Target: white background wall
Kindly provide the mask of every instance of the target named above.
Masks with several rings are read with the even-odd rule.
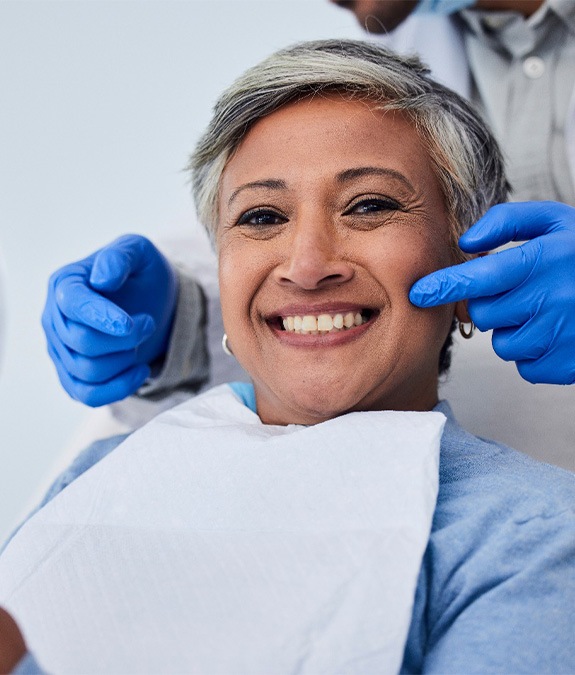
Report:
[[[0,253],[4,260],[5,336],[0,374],[0,540],[27,509],[53,471],[59,455],[85,414],[83,406],[70,400],[60,387],[46,350],[40,320],[48,275],[59,266],[83,256],[124,232],[138,232],[156,239],[183,234],[195,217],[182,169],[198,135],[207,122],[214,99],[243,70],[277,48],[298,40],[320,37],[360,36],[352,16],[323,0],[212,0],[54,1],[1,0],[0,5]]]

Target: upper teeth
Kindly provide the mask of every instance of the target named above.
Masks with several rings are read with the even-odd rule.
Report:
[[[345,314],[338,313],[334,315],[322,314],[315,316],[311,315],[282,317],[282,321],[284,330],[302,334],[319,334],[347,329],[363,324],[366,320],[360,313],[349,312]]]

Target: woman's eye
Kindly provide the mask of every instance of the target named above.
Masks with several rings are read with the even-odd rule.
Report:
[[[401,207],[397,202],[391,199],[377,198],[371,198],[367,199],[364,199],[353,204],[343,215],[368,215],[370,214],[393,210],[399,210]]]
[[[286,218],[283,216],[273,211],[267,210],[253,210],[245,213],[238,219],[238,225],[266,226],[278,225],[286,222]]]

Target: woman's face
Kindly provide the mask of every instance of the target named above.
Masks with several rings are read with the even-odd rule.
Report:
[[[267,424],[314,424],[346,412],[362,410],[428,410],[437,402],[438,357],[453,320],[453,305],[424,310],[412,306],[407,297],[412,283],[424,275],[452,263],[446,210],[440,188],[426,152],[410,122],[402,114],[380,111],[370,104],[335,97],[315,97],[285,106],[257,123],[246,136],[223,172],[219,201],[218,252],[223,319],[231,350],[253,379],[259,416]]]

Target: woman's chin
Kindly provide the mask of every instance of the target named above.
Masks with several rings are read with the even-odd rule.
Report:
[[[274,406],[267,407],[258,401],[258,408],[263,421],[267,421],[264,417],[275,417],[272,423],[313,425],[323,422],[359,408],[363,396],[357,392],[346,392],[339,388],[335,388],[327,385],[307,388],[301,388],[284,392],[275,392],[277,399],[282,402],[281,408]]]
[[[361,376],[342,381],[341,378],[323,382],[318,376],[315,380],[318,384],[302,381],[277,383],[273,389],[254,380],[258,412],[263,423],[284,425],[291,424],[311,425],[320,423],[351,412],[391,410],[431,410],[437,402],[437,373],[435,371],[398,384],[391,375],[378,383],[371,382],[365,373]]]

